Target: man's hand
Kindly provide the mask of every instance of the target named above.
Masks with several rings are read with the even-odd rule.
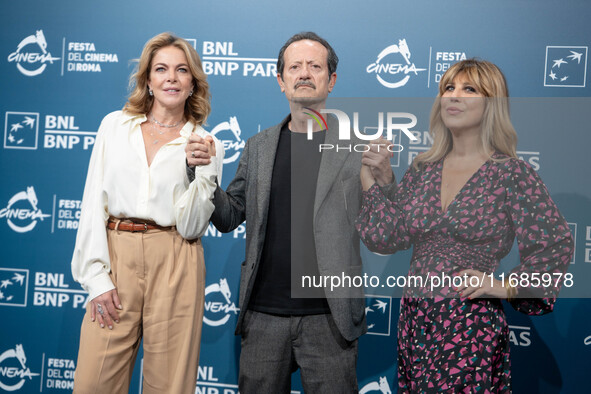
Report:
[[[393,182],[393,172],[390,163],[390,159],[394,154],[387,149],[393,146],[391,142],[382,138],[379,138],[370,142],[370,149],[362,154],[362,163],[370,168],[371,174],[379,186],[384,186]]]
[[[187,162],[190,167],[193,167],[199,165],[208,165],[211,161],[211,157],[216,155],[215,142],[211,136],[207,136],[203,138],[193,133],[189,138],[189,140],[185,148]]]

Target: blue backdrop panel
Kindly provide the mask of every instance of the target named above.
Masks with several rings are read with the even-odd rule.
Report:
[[[94,2],[25,0],[1,5],[0,109],[1,143],[0,235],[2,240],[0,273],[0,391],[61,393],[71,391],[86,295],[72,279],[69,265],[74,244],[85,177],[98,125],[105,114],[124,106],[129,76],[145,42],[158,33],[169,30],[190,41],[202,57],[211,87],[213,111],[206,127],[225,143],[226,156],[222,186],[226,186],[234,175],[245,140],[282,119],[290,109],[276,82],[275,65],[278,49],[293,33],[313,29],[332,44],[340,58],[337,83],[331,98],[392,98],[427,108],[417,112],[418,121],[412,132],[421,138],[413,144],[403,139],[404,150],[392,160],[395,174],[401,177],[413,156],[429,146],[427,112],[442,74],[453,62],[475,55],[498,64],[505,72],[513,100],[513,117],[519,137],[518,153],[539,172],[576,236],[576,252],[570,269],[577,287],[584,289],[591,272],[591,190],[588,179],[590,135],[589,130],[589,60],[591,4],[583,0],[499,0],[495,2],[450,1],[300,1],[288,6],[271,1],[190,1]],[[506,307],[510,324],[515,393],[546,392],[576,393],[588,390],[591,360],[591,304],[587,294],[566,288],[551,315],[531,318]],[[206,303],[197,393],[237,393],[239,339],[233,335],[238,309],[239,264],[244,260],[244,226],[223,236],[211,226],[203,240],[207,267]],[[360,393],[396,392],[396,326],[399,304],[397,289],[367,288],[368,335],[361,338],[358,371]],[[405,275],[411,253],[380,257],[363,249],[364,267],[370,276]],[[131,392],[141,391],[141,351],[132,380]],[[516,248],[503,262],[504,271],[518,262]],[[381,52],[394,44],[409,55],[407,63],[399,52]],[[303,392],[298,379],[294,379],[293,392]]]

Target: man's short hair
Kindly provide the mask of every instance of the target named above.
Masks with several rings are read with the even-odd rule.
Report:
[[[283,45],[279,52],[277,63],[277,71],[283,79],[284,59],[284,55],[285,51],[292,43],[303,40],[309,40],[318,42],[326,48],[328,52],[327,60],[329,76],[336,72],[337,67],[338,63],[338,57],[333,49],[327,41],[319,36],[313,32],[302,32],[294,35]]]

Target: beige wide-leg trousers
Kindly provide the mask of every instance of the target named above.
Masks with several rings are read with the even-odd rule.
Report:
[[[130,232],[107,229],[111,266],[111,277],[117,289],[123,309],[119,310],[120,322],[114,324],[113,329],[101,328],[97,321],[91,322],[89,306],[82,322],[80,345],[73,393],[127,393],[135,360],[142,337],[144,350],[142,387],[144,393],[194,393],[195,389],[204,304],[205,270],[201,240],[189,241],[182,238],[176,230],[149,230],[145,232]]]

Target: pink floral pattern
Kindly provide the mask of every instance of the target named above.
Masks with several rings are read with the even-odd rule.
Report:
[[[525,162],[495,153],[468,181],[450,204],[446,212],[441,211],[440,193],[443,160],[426,165],[422,170],[409,169],[401,181],[393,201],[388,200],[377,184],[364,193],[362,209],[356,224],[362,240],[370,250],[381,253],[392,253],[414,246],[409,274],[423,278],[453,274],[468,268],[491,274],[498,269],[500,260],[508,254],[516,237],[519,247],[520,263],[511,273],[565,273],[573,254],[573,242],[568,225],[551,199],[545,186],[535,171]],[[511,391],[508,327],[502,304],[498,299],[482,298],[472,300],[460,297],[453,287],[445,284],[433,289],[426,283],[405,288],[401,304],[398,328],[398,375],[400,392],[477,392],[488,393],[507,392]],[[518,287],[519,297],[511,302],[514,308],[529,315],[540,315],[552,311],[561,283],[547,287]]]

